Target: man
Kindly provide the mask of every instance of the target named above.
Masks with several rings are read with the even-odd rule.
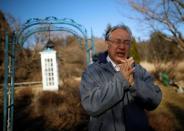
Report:
[[[134,62],[133,58],[129,56],[129,50],[131,45],[131,41],[132,37],[131,32],[127,26],[123,25],[118,25],[108,29],[105,35],[105,41],[108,46],[107,52],[101,54],[96,62],[88,66],[83,74],[80,87],[81,102],[85,110],[89,113],[90,117],[89,130],[92,131],[146,131],[150,130],[148,120],[146,115],[145,110],[153,110],[158,106],[161,101],[162,94],[160,89],[154,84],[152,76],[142,67]]]

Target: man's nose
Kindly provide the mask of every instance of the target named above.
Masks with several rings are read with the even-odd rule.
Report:
[[[120,49],[125,49],[125,46],[127,46],[123,43],[122,42],[119,46]]]

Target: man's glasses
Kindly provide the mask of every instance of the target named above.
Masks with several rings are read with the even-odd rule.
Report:
[[[107,40],[118,46],[122,45],[129,46],[130,46],[131,40],[127,40],[115,39],[109,39]]]

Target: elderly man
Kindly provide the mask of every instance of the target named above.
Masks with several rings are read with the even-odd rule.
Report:
[[[158,106],[161,101],[162,95],[160,88],[154,84],[153,77],[142,67],[138,64],[135,63],[132,57],[129,57],[129,52],[131,44],[132,35],[130,30],[127,26],[123,25],[118,25],[107,29],[105,36],[105,41],[108,47],[107,51],[99,55],[98,60],[94,63],[88,66],[84,73],[83,72],[80,88],[81,101],[84,108],[90,116],[89,130],[92,131],[149,131],[150,129],[147,116],[146,115],[145,110],[154,110]]]

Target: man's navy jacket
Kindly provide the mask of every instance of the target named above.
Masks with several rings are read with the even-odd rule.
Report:
[[[149,131],[149,126],[148,119],[146,115],[145,110],[153,110],[158,106],[161,101],[162,95],[160,88],[154,84],[153,78],[144,68],[137,64],[135,64],[135,68],[133,76],[134,76],[134,85],[130,87],[127,80],[123,76],[120,72],[115,71],[111,63],[107,62],[106,58],[108,53],[103,53],[105,54],[101,54],[96,62],[88,66],[88,67],[83,74],[80,87],[81,102],[84,108],[90,116],[89,129],[91,131]]]

